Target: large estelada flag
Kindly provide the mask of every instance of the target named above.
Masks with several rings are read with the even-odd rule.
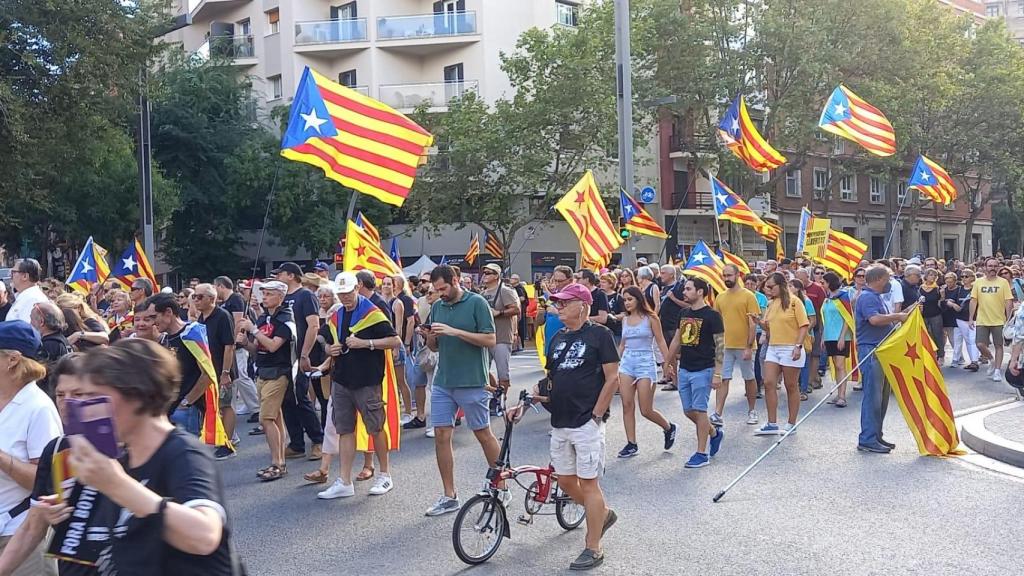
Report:
[[[115,265],[110,277],[128,289],[135,280],[141,278],[146,278],[152,283],[154,291],[161,290],[156,280],[155,275],[146,255],[139,241],[135,239],[133,245],[127,248]]]
[[[691,252],[688,260],[682,271],[686,275],[702,279],[708,283],[712,289],[719,293],[724,292],[726,288],[722,276],[723,263],[711,252],[703,240],[699,240]]]
[[[716,219],[724,220],[751,227],[765,239],[773,241],[778,239],[781,229],[766,222],[757,215],[741,197],[734,192],[722,181],[712,176],[710,180],[712,188],[713,203]]]
[[[927,330],[919,307],[911,311],[906,322],[896,330],[876,349],[875,353],[917,443],[920,454],[939,456],[961,455],[966,453],[959,449],[959,441],[954,415],[942,374],[936,362],[936,349]]]
[[[180,337],[182,342],[195,359],[203,374],[209,378],[210,382],[204,393],[205,408],[200,435],[201,440],[207,445],[232,447],[230,440],[227,436],[221,420],[219,409],[219,380],[212,358],[209,346],[206,326],[198,322],[187,323]]]
[[[477,235],[474,231],[471,235],[470,242],[466,253],[464,259],[467,264],[472,267],[480,253],[480,243]]]
[[[939,165],[921,154],[916,164],[912,175],[908,183],[908,189],[916,189],[935,202],[947,205],[957,199],[957,190],[950,175]]]
[[[718,130],[720,136],[727,147],[731,151],[752,169],[761,172],[766,172],[786,164],[786,158],[768,143],[760,134],[750,117],[742,95],[738,95],[720,122]]]
[[[570,227],[579,239],[582,259],[588,262],[600,262],[622,245],[623,241],[614,226],[601,198],[592,172],[588,169],[577,184],[561,199],[555,204],[555,208],[566,220]]]
[[[881,111],[858,96],[841,84],[833,91],[820,116],[819,128],[857,143],[864,147],[869,153],[879,156],[890,156],[896,153],[896,141],[895,132],[891,123]]]
[[[307,67],[304,71],[291,106],[288,128],[282,139],[281,154],[288,159],[313,165],[322,169],[327,177],[345,186],[396,206],[403,204],[412,186],[419,166],[433,140],[429,133],[407,117],[388,106],[316,73]]]
[[[382,248],[379,242],[374,241],[364,228],[350,220],[347,225],[344,261],[344,270],[349,271],[369,270],[379,279],[398,274],[402,274],[402,270]]]
[[[625,191],[620,189],[620,201],[623,226],[627,229],[638,234],[647,235],[663,239],[667,239],[670,236],[666,232],[635,199],[628,195]]]
[[[485,251],[495,258],[502,259],[504,258],[504,250],[501,243],[494,233],[488,233],[485,229],[484,234],[484,241],[483,243]]]
[[[110,269],[105,257],[107,251],[94,242],[93,237],[90,236],[83,247],[69,277],[65,282],[74,291],[87,294],[94,284],[104,282],[109,275]]]
[[[385,414],[384,430],[388,443],[388,450],[398,450],[400,446],[401,430],[399,407],[399,398],[393,358],[391,350],[384,350],[385,359],[384,361],[385,373],[381,383]],[[356,335],[363,330],[383,322],[390,323],[382,311],[368,299],[360,295],[354,308],[349,317],[349,335]],[[357,411],[356,430],[356,449],[361,452],[374,451],[374,440],[368,433],[361,415]],[[340,344],[342,335],[341,324],[345,309],[341,307],[328,319],[334,344]],[[335,358],[335,362],[345,361],[345,356]]]

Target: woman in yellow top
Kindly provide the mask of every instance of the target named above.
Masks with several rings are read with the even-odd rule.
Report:
[[[767,346],[763,370],[764,390],[767,412],[767,423],[756,431],[754,435],[774,435],[785,434],[795,425],[799,412],[800,404],[799,375],[806,358],[803,344],[809,328],[809,322],[803,303],[791,296],[786,278],[783,274],[777,272],[770,275],[765,282],[764,289],[769,299],[769,305],[762,318],[750,315],[763,330],[762,339]],[[778,394],[776,388],[781,371],[787,394],[788,424],[781,429],[777,423]]]

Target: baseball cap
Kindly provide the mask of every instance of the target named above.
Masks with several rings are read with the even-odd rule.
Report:
[[[314,269],[320,271],[328,271],[330,266],[326,263],[321,261],[317,261],[314,266]]]
[[[292,262],[287,262],[282,264],[277,268],[271,271],[271,274],[276,275],[282,272],[287,272],[293,274],[297,278],[301,277],[303,273],[302,269],[296,263]]]
[[[590,290],[578,283],[571,283],[566,286],[560,291],[550,296],[550,300],[555,301],[562,300],[566,301],[571,300],[579,300],[589,305],[593,303],[593,298]]]
[[[259,287],[261,291],[273,290],[287,293],[287,285],[283,282],[275,280],[273,280],[262,283]]]
[[[922,263],[920,258],[915,256],[907,260],[907,264],[918,265]]]
[[[358,285],[358,281],[356,275],[351,272],[341,272],[334,278],[335,293],[342,294],[347,294],[355,291]]]
[[[489,263],[482,267],[485,270],[489,270],[494,272],[500,276],[502,272],[500,265],[493,263]]]
[[[41,346],[41,341],[39,336],[29,323],[19,320],[0,322],[0,350],[11,350],[20,352],[25,357],[36,359]]]

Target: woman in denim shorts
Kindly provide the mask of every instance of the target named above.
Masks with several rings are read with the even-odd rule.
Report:
[[[622,299],[625,315],[622,322],[622,334],[619,346],[619,387],[622,403],[624,425],[628,444],[617,454],[621,459],[637,455],[635,405],[635,399],[639,395],[640,411],[644,417],[662,428],[665,436],[664,449],[669,449],[675,441],[676,425],[670,422],[653,406],[654,394],[653,383],[656,379],[655,346],[667,358],[667,348],[659,322],[640,289],[634,285],[623,290]]]

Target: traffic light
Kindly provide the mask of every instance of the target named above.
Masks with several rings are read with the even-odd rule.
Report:
[[[629,239],[631,235],[631,231],[624,227],[620,227],[619,232],[620,237],[624,240],[625,240]]]

